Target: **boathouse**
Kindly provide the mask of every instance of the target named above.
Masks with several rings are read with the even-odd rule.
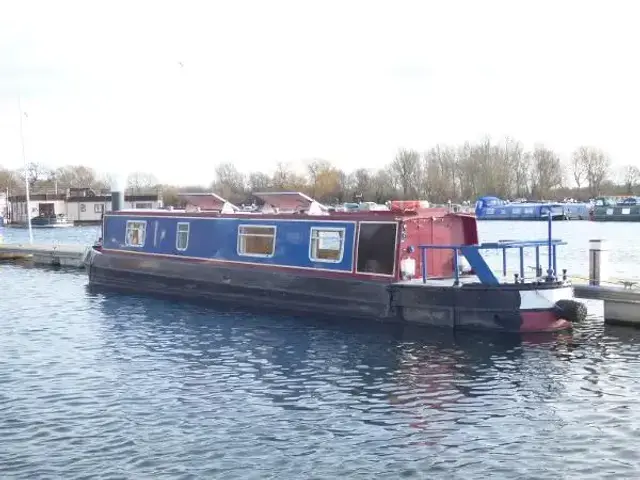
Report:
[[[41,193],[37,192],[30,195],[31,214],[32,218],[42,214],[51,215],[66,215],[68,220],[76,224],[100,224],[104,212],[111,211],[111,193],[107,191],[96,191],[90,188],[71,188],[61,193]],[[156,209],[164,207],[160,191],[141,194],[125,195],[125,209]],[[24,194],[9,196],[9,214],[7,218],[11,223],[20,224],[26,224],[27,218],[26,198]]]

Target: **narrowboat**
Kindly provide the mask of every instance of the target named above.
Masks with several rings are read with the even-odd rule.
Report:
[[[586,220],[590,218],[590,212],[591,206],[587,203],[565,202],[546,203],[540,202],[508,202],[499,198],[490,196],[486,196],[478,199],[475,207],[475,212],[477,220],[546,220],[550,210],[553,220]]]
[[[565,331],[586,317],[586,306],[574,300],[572,284],[565,274],[556,276],[556,247],[564,243],[550,237],[543,241],[479,244],[476,220],[472,215],[450,212],[448,208],[403,208],[393,205],[388,211],[333,212],[313,199],[297,192],[254,193],[265,205],[257,212],[243,212],[219,197],[209,197],[207,212],[192,206],[191,210],[116,210],[104,214],[101,242],[90,249],[85,260],[90,286],[140,293],[158,294],[170,297],[237,304],[242,306],[324,316],[370,319],[463,329],[483,329],[514,332]],[[550,261],[545,275],[537,261],[536,275],[526,278],[522,253],[525,248],[535,248],[538,260],[540,248],[548,248]],[[495,274],[481,254],[486,249],[501,250],[505,259],[502,274]],[[513,248],[520,251],[520,275],[507,277],[506,251]],[[463,258],[469,267],[461,268]]]
[[[600,197],[595,200],[592,219],[596,221],[636,222],[640,221],[640,198],[636,197],[626,197],[622,198],[610,197]]]

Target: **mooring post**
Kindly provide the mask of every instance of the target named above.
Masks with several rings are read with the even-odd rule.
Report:
[[[608,275],[608,246],[606,240],[598,239],[593,239],[589,241],[589,284],[597,286],[607,279]]]

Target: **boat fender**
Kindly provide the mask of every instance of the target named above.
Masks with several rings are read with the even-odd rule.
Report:
[[[554,307],[559,317],[567,320],[573,323],[577,323],[582,322],[586,319],[588,311],[585,304],[571,299],[564,299],[556,301]]]

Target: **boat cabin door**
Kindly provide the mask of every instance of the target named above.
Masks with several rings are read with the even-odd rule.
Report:
[[[374,275],[393,276],[395,272],[396,250],[398,227],[398,222],[382,221],[378,222],[372,221],[360,221],[359,228],[357,250],[357,261],[356,272],[366,274]]]

